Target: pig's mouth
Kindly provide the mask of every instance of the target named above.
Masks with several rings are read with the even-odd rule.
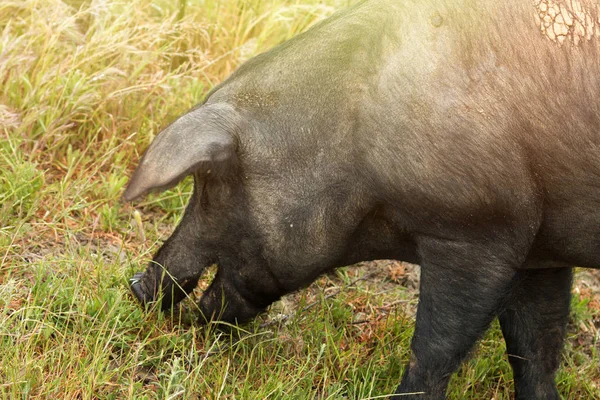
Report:
[[[170,309],[186,297],[196,286],[198,282],[198,278],[190,279],[184,279],[180,281],[175,280],[166,274],[159,268],[153,272],[150,267],[146,272],[139,272],[135,274],[130,279],[130,289],[137,300],[144,306],[159,302],[161,311],[166,311]]]

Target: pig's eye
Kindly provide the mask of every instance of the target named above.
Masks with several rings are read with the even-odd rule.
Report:
[[[199,201],[201,209],[207,209],[207,208],[209,205],[209,200],[208,198],[209,190],[207,190],[207,185],[205,184],[202,189],[201,194],[200,192],[200,197]]]

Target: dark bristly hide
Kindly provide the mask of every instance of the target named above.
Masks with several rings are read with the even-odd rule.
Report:
[[[285,294],[306,286],[320,275],[339,266],[384,258],[419,263],[423,269],[411,358],[397,393],[423,392],[418,399],[444,399],[447,382],[495,317],[499,318],[514,371],[517,399],[559,399],[554,380],[569,311],[572,265],[600,268],[600,99],[599,10],[591,1],[384,0],[363,2],[337,14],[279,46],[246,62],[199,104],[160,133],[145,153],[123,197],[128,200],[169,187],[191,173],[195,179],[194,194],[178,227],[160,249],[147,270],[132,281],[133,294],[143,303],[159,301],[166,311],[193,289],[206,266],[218,264],[217,275],[199,303],[204,317],[237,322],[248,320]]]

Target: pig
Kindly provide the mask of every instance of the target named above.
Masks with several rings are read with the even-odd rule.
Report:
[[[157,302],[166,311],[192,291],[206,266],[217,264],[217,275],[198,303],[204,318],[239,323],[251,319],[283,295],[305,287],[322,274],[340,266],[377,259],[401,260],[421,265],[420,293],[411,353],[396,394],[418,393],[418,399],[444,399],[449,379],[495,318],[499,320],[513,371],[516,399],[559,399],[554,381],[569,313],[573,266],[600,268],[600,16],[598,7],[589,0],[383,0],[362,2],[336,14],[286,42],[245,62],[201,102],[162,131],[146,150],[123,195],[128,202],[152,191],[166,190],[188,175],[194,176],[194,191],[180,224],[156,254],[145,272],[134,275],[130,288],[142,304]]]

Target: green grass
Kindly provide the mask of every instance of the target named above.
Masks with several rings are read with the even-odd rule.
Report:
[[[287,39],[349,2],[344,0],[188,1],[185,7],[175,0],[108,0],[104,1],[58,0],[3,0],[0,4],[0,360],[0,396],[5,399],[29,398],[102,399],[143,398],[230,399],[280,398],[291,399],[368,399],[394,392],[408,358],[417,296],[414,290],[391,282],[392,275],[384,266],[343,269],[279,303],[266,314],[246,326],[225,330],[217,325],[202,326],[180,323],[179,314],[172,316],[142,310],[128,292],[128,278],[144,266],[180,218],[191,188],[189,180],[173,189],[135,205],[141,214],[144,236],[135,220],[132,206],[117,200],[140,154],[160,129],[203,97],[211,87],[231,73],[242,61]],[[599,295],[588,290],[574,297],[573,321],[558,382],[561,393],[567,398],[600,398]],[[450,398],[511,399],[512,377],[497,325],[487,335],[472,358],[452,380]]]

